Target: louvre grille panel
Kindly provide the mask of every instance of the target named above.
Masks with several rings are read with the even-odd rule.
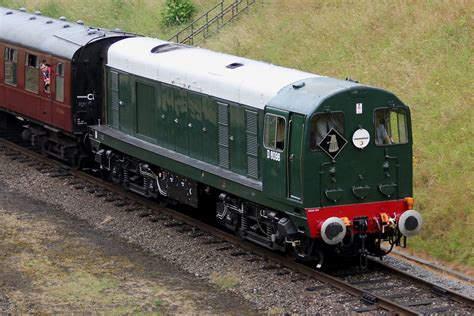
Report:
[[[228,125],[228,104],[218,103],[218,118],[219,124]]]
[[[247,176],[254,178],[258,178],[259,174],[258,157],[258,116],[257,112],[246,110],[246,125],[247,143]]]
[[[119,100],[118,91],[112,91],[112,108],[114,109],[118,109],[118,104]]]
[[[224,147],[219,146],[219,166],[220,166],[224,168],[229,168],[229,149]]]
[[[246,111],[247,115],[247,132],[253,133],[256,134],[257,132],[257,112],[249,111],[248,110]]]
[[[111,72],[111,105],[111,112],[108,113],[112,116],[108,118],[109,124],[111,124],[113,127],[118,128],[119,126],[119,74],[115,72]]]
[[[219,145],[221,146],[228,147],[229,145],[229,134],[228,127],[219,125],[219,130],[218,128],[219,136]]]
[[[229,132],[228,105],[223,103],[218,103],[218,136],[219,162],[219,166],[226,168],[229,168]]]
[[[258,145],[257,136],[252,134],[247,134],[247,154],[250,155],[257,156],[258,150]]]
[[[248,175],[249,177],[258,178],[258,159],[255,157],[248,156],[247,159],[248,171]]]
[[[119,88],[118,73],[111,72],[112,89],[112,91],[118,91]]]

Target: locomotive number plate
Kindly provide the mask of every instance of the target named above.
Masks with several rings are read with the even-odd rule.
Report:
[[[279,161],[277,162],[281,161],[281,153],[269,150],[267,150],[267,159],[272,159],[270,160]]]

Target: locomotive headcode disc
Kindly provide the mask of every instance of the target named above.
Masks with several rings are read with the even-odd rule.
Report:
[[[366,147],[369,144],[370,140],[370,136],[369,132],[365,129],[359,129],[355,131],[352,138],[352,141],[355,147],[362,149]]]

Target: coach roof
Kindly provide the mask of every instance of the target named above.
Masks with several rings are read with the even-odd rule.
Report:
[[[216,52],[195,47],[191,47],[150,38],[137,37],[122,40],[111,45],[108,54],[108,66],[123,71],[154,80],[210,95],[222,99],[262,109],[283,88],[302,79],[315,78],[320,76],[292,69],[281,67],[266,63]]]
[[[80,24],[63,20],[54,19],[36,14],[0,7],[0,41],[5,42],[43,52],[54,56],[71,59],[77,50],[88,44],[107,37],[123,36],[125,33],[112,31],[101,29],[93,28]]]

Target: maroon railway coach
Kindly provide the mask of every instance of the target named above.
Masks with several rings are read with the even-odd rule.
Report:
[[[98,123],[101,117],[104,94],[104,64],[108,45],[131,35],[118,31],[112,31],[85,26],[81,21],[69,22],[63,17],[56,19],[42,16],[40,12],[28,13],[24,10],[19,11],[0,7],[0,111],[4,123],[8,114],[19,119],[22,125],[28,127],[22,135],[46,153],[74,164],[78,164],[82,139],[87,132],[87,126]]]

